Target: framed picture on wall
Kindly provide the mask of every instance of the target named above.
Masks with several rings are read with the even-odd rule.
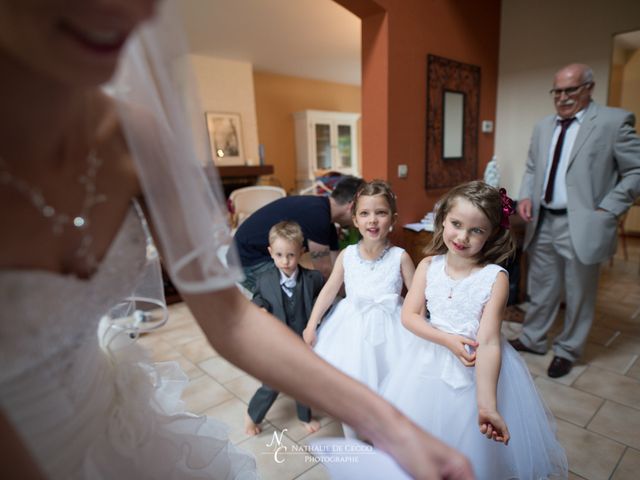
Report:
[[[242,133],[241,118],[239,113],[205,112],[206,122],[212,158],[215,164],[220,166],[241,165],[245,164],[244,154],[242,140]]]

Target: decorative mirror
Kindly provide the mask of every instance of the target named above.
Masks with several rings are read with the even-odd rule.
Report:
[[[464,93],[444,90],[443,95],[443,139],[442,143],[443,147],[443,151],[442,158],[447,160],[450,159],[462,159],[464,147],[464,102],[465,98]]]
[[[425,185],[426,189],[447,188],[477,178],[477,154],[478,148],[480,68],[433,55],[428,55],[427,80],[426,178]]]

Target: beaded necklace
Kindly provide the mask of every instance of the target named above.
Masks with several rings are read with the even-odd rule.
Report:
[[[106,201],[106,195],[96,192],[96,177],[102,161],[92,149],[87,156],[87,171],[78,177],[78,182],[85,187],[84,198],[79,213],[75,215],[70,215],[64,212],[58,212],[44,197],[40,190],[10,172],[4,159],[0,156],[0,185],[12,187],[29,200],[30,202],[43,217],[50,221],[54,235],[59,236],[63,234],[65,227],[71,226],[81,233],[80,243],[75,253],[75,257],[79,259],[90,271],[97,267],[96,257],[92,249],[93,237],[89,231],[91,210],[96,204]]]
[[[360,248],[362,241],[360,240],[356,246],[357,257],[360,263],[369,267],[373,271],[378,263],[380,263],[392,246],[387,242],[383,250],[380,255],[376,258],[372,260],[368,260],[363,258],[360,252]]]

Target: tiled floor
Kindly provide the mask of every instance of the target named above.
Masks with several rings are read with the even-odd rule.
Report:
[[[603,265],[597,304],[597,316],[583,360],[564,378],[552,381],[545,373],[552,354],[543,357],[523,354],[542,396],[556,416],[559,437],[568,455],[571,479],[610,480],[628,480],[640,478],[640,323],[640,238],[628,241],[629,261],[625,262],[619,253],[612,265]],[[245,436],[243,428],[243,416],[250,398],[259,385],[258,381],[228,363],[207,344],[200,330],[184,305],[178,304],[171,307],[172,314],[169,323],[159,331],[147,335],[139,340],[151,349],[155,360],[177,360],[192,380],[183,397],[189,410],[217,418],[228,424],[232,441],[255,454],[264,480],[317,480],[329,478],[323,467],[309,462],[304,455],[287,456],[282,464],[274,462],[273,447],[267,447],[273,436],[287,429],[282,440],[284,445],[302,444],[315,436],[341,436],[341,425],[327,416],[321,417],[321,431],[309,436],[296,420],[294,400],[282,394],[268,414],[263,433],[253,438]],[[517,336],[519,324],[504,324],[507,337]]]

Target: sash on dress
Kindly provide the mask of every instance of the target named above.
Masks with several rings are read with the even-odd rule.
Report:
[[[430,343],[431,348],[427,348],[422,364],[421,375],[428,378],[438,378],[454,389],[465,388],[474,384],[475,367],[466,367],[448,348],[438,344]],[[438,321],[437,317],[432,317],[430,321],[433,327],[445,332],[466,337],[475,341],[478,328],[478,322],[474,320],[459,326],[453,332],[450,323],[443,321]],[[437,371],[427,367],[436,364],[440,365],[440,369]],[[437,361],[435,357],[440,357]]]
[[[347,297],[354,307],[363,317],[366,331],[364,338],[370,345],[375,346],[382,344],[386,341],[385,325],[393,321],[393,316],[400,301],[400,295],[391,293],[375,298],[357,296]]]

